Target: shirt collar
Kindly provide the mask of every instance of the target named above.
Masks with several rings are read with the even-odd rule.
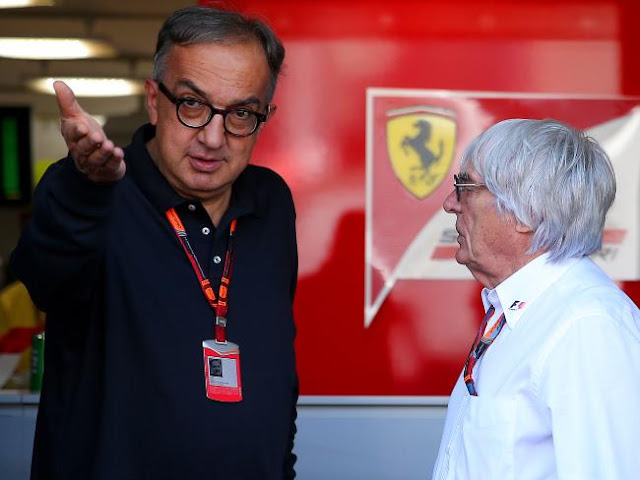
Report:
[[[232,188],[232,194],[228,213],[233,218],[237,218],[243,215],[251,214],[257,217],[263,217],[266,215],[265,208],[266,202],[260,200],[260,185],[258,181],[258,177],[255,173],[256,166],[248,165],[233,183]]]
[[[560,262],[549,262],[549,253],[544,253],[531,261],[510,276],[492,290],[484,288],[481,294],[482,300],[486,311],[491,303],[497,309],[504,311],[507,324],[513,329],[528,307],[567,270],[579,259],[574,258]]]
[[[193,200],[181,197],[171,186],[161,173],[152,159],[146,147],[146,143],[154,137],[156,130],[154,125],[146,124],[137,129],[133,136],[131,144],[125,149],[125,160],[127,164],[127,172],[159,212],[164,215],[167,210],[186,202],[193,202]],[[260,217],[264,216],[264,210],[257,201],[258,189],[256,176],[251,172],[252,168],[250,164],[240,175],[233,184],[230,205],[225,215],[234,218],[247,214],[253,214]]]

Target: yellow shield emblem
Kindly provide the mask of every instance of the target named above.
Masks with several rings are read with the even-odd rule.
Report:
[[[393,171],[402,184],[412,195],[421,200],[425,198],[442,183],[450,169],[454,154],[456,142],[456,123],[454,119],[455,113],[448,110],[425,107],[414,107],[389,111],[387,123],[387,148]]]

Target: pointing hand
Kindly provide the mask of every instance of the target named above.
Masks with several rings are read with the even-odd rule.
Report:
[[[57,81],[53,84],[61,117],[61,132],[77,168],[90,180],[97,183],[106,183],[118,181],[124,176],[126,165],[124,161],[124,152],[121,147],[116,147],[112,141],[108,139],[104,131],[97,121],[81,108],[72,90],[62,81]]]

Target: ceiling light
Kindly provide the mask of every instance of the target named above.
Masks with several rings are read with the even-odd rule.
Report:
[[[0,0],[0,8],[16,8],[25,7],[48,6],[54,6],[54,0]]]
[[[38,78],[27,81],[27,85],[32,89],[42,93],[55,94],[53,87],[54,81],[60,80],[66,83],[73,91],[77,97],[106,97],[138,95],[144,93],[144,86],[142,81],[122,78],[91,78],[69,77],[49,77],[47,78]]]
[[[4,37],[0,39],[0,57],[19,59],[32,59],[39,60],[56,59],[60,60],[102,57],[111,57],[116,55],[115,49],[105,42],[97,39],[75,38],[39,38],[17,37]]]

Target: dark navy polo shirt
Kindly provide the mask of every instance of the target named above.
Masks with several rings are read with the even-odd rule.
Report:
[[[33,479],[276,479],[293,477],[293,439],[297,393],[292,306],[297,274],[295,213],[290,190],[276,172],[250,164],[233,184],[230,206],[216,229],[199,201],[185,199],[176,194],[157,169],[144,146],[156,131],[148,124],[137,131],[125,154],[127,173],[121,181],[110,185],[94,185],[78,172],[70,158],[63,159],[48,170],[35,191],[32,217],[10,259],[15,273],[26,284],[36,304],[47,313],[44,381],[37,423],[32,472]],[[205,398],[202,340],[213,338],[214,315],[199,286],[193,270],[164,213],[175,206],[203,269],[217,291],[224,263],[230,221],[238,218],[229,299],[227,338],[240,346],[243,402],[223,404]]]

